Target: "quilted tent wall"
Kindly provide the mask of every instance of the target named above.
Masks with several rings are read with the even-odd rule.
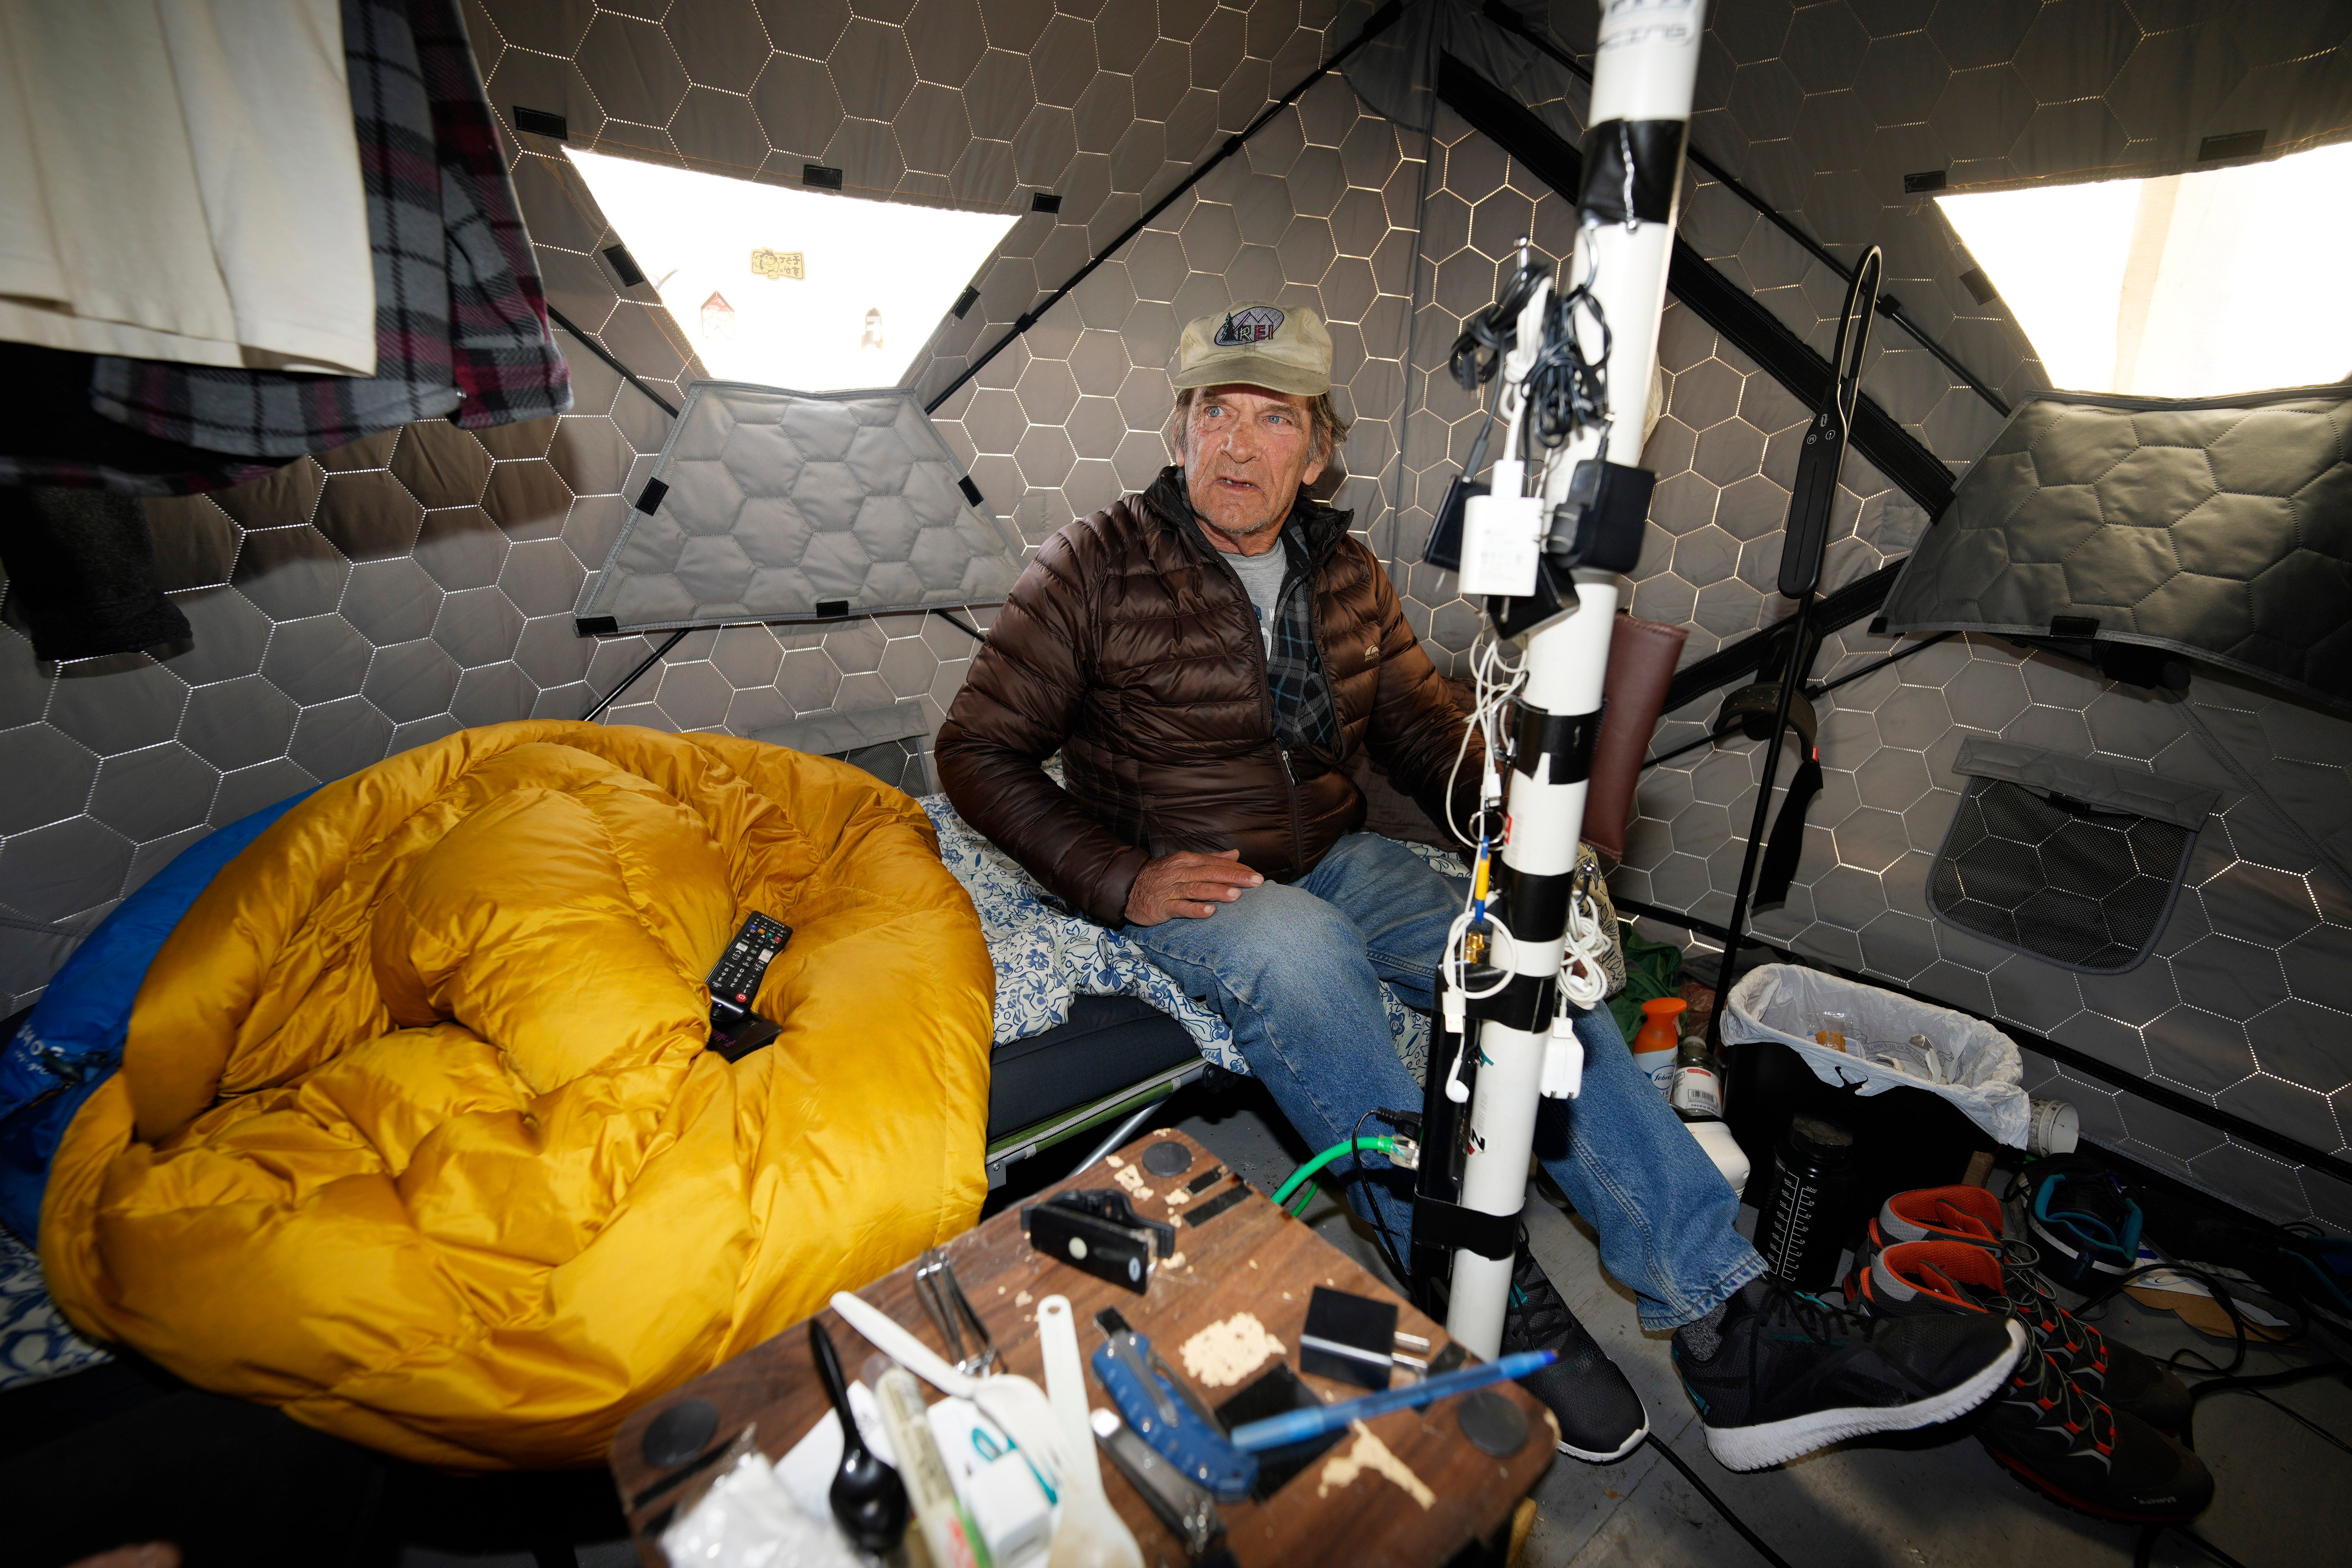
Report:
[[[2347,1144],[2345,890],[2318,850],[2344,858],[2352,731],[2252,689],[2202,679],[2182,705],[1987,640],[1960,638],[1835,692],[1823,704],[1827,790],[1814,809],[1797,892],[1761,929],[1805,952],[1947,996],[2337,1152]],[[89,925],[179,847],[248,806],[470,721],[583,710],[653,649],[646,637],[572,637],[568,612],[666,436],[666,415],[566,336],[580,405],[560,422],[475,437],[425,425],[299,465],[262,487],[157,508],[158,538],[197,644],[185,653],[41,670],[14,630],[0,630],[0,744],[42,780],[0,799],[0,993],[27,1002]],[[1363,22],[1370,0],[472,0],[466,11],[554,307],[667,399],[701,373],[648,286],[624,287],[601,252],[619,239],[563,164],[565,144],[515,126],[518,107],[563,116],[570,145],[794,185],[809,163],[841,168],[849,192],[1023,213],[912,377],[927,398]],[[1400,126],[1327,79],[1042,318],[937,413],[950,447],[1032,545],[1165,462],[1166,368],[1181,321],[1251,292],[1312,301],[1332,321],[1342,406],[1359,421],[1341,490],[1435,651],[1458,659],[1477,624],[1445,576],[1417,564],[1429,509],[1469,443],[1468,408],[1435,367],[1462,312],[1484,303],[1518,233],[1565,248],[1566,205],[1458,118]],[[2345,5],[2223,0],[1723,0],[1703,53],[1693,140],[1841,257],[1880,242],[1904,306],[2004,398],[2042,386],[2039,363],[1906,174],[1997,184],[2189,168],[2204,137],[2263,128],[2273,149],[2342,137],[2352,125]],[[1931,921],[1922,867],[1958,795],[1948,761],[1967,733],[1998,734],[2214,783],[2225,795],[2175,923],[2143,970],[2105,981],[2058,974]],[[1663,478],[1632,600],[1641,614],[1692,625],[1695,659],[1780,614],[1771,588],[1801,405],[1736,348],[1678,305],[1664,334],[1668,400],[1647,458]],[[935,617],[898,616],[784,636],[759,626],[692,634],[607,715],[612,721],[742,732],[819,713],[921,702],[935,724],[968,668],[970,640]],[[1696,752],[1651,773],[1618,887],[1629,896],[1719,921],[1757,781],[1751,755]],[[2036,1058],[2037,1080],[2083,1105],[2090,1135],[2275,1214],[2352,1225],[2352,1194],[2291,1163]],[[1727,191],[1693,174],[1681,232],[1705,258],[1822,353],[1840,281]],[[1881,322],[1864,388],[1956,472],[1990,440],[2001,416],[1897,329]],[[1907,552],[1926,520],[1916,505],[1857,458],[1836,511],[1830,582],[1845,582]],[[1522,48],[1496,84],[1572,135],[1583,89]],[[2234,779],[2184,721],[2190,712],[2269,784],[2316,848]],[[1571,53],[1590,45],[1590,0],[1522,8]],[[1815,673],[1833,678],[1894,646],[1854,628],[1832,640]],[[1669,718],[1661,749],[1698,734],[1712,696]]]

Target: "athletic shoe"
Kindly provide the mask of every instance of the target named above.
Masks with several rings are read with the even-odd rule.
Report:
[[[2111,1520],[2147,1524],[2184,1521],[2202,1511],[2212,1500],[2213,1479],[2199,1457],[2149,1426],[2084,1392],[2049,1354],[2037,1352],[2023,1357],[1975,1431],[1995,1459],[2028,1485],[2071,1507]],[[1874,1309],[1901,1322],[2017,1321],[2010,1317],[2000,1259],[1980,1246],[1948,1241],[1922,1241],[1887,1246],[1872,1264],[1869,1286]]]
[[[1506,1353],[1549,1349],[1559,1355],[1555,1363],[1517,1381],[1552,1412],[1559,1425],[1558,1450],[1589,1462],[1604,1463],[1622,1458],[1641,1444],[1648,1432],[1645,1410],[1639,1396],[1622,1373],[1578,1321],[1524,1247],[1515,1261],[1510,1302],[1503,1329],[1502,1350]]]
[[[2026,1347],[2025,1331],[2000,1318],[1872,1321],[1836,1310],[1769,1275],[1742,1287],[1727,1304],[1711,1353],[1696,1353],[1706,1336],[1696,1324],[1675,1332],[1672,1359],[1705,1426],[1707,1445],[1719,1462],[1735,1470],[1760,1469],[1856,1435],[1923,1427],[1961,1415],[1988,1399],[2008,1377]]]
[[[2110,1339],[2067,1311],[2039,1268],[2038,1249],[2007,1236],[2000,1200],[1980,1187],[1957,1185],[1917,1190],[1891,1196],[1872,1223],[1845,1291],[1850,1304],[1868,1312],[1872,1261],[1887,1246],[1936,1239],[1979,1246],[2000,1260],[2008,1308],[2025,1323],[2039,1349],[2087,1394],[2164,1431],[2179,1431],[2190,1418],[2189,1391],[2168,1367],[2131,1347]]]
[[[2018,1182],[2028,1190],[2027,1218],[2032,1242],[2042,1255],[2043,1269],[2052,1279],[2080,1295],[2091,1295],[2118,1282],[2135,1267],[2144,1219],[2141,1209],[2122,1189],[2111,1172],[2084,1156],[2070,1155],[2036,1160]]]

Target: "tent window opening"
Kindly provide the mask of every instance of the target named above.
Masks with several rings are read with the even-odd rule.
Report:
[[[1930,876],[1930,905],[1940,919],[2008,947],[2084,973],[2120,973],[2141,963],[2161,932],[2178,897],[2200,826],[2216,802],[2216,792],[2016,744],[1970,737],[1953,766],[1969,780]]]
[[[2352,375],[2352,314],[2341,305],[2343,258],[2352,251],[2352,205],[2334,195],[2352,187],[2352,142],[2251,164],[2166,176],[1937,196],[1936,201],[2028,336],[2056,389],[2159,397],[2193,397],[2330,383]]]
[[[974,272],[996,251],[1016,217],[811,192],[571,149],[568,153],[606,218],[714,378],[814,393],[899,385]]]

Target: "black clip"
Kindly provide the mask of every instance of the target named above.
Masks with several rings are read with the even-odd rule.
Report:
[[[1173,1226],[1137,1216],[1123,1194],[1110,1189],[1064,1193],[1020,1210],[1022,1223],[1034,1248],[1048,1257],[1141,1294],[1146,1290],[1154,1258],[1173,1256]]]
[[[1640,557],[1648,507],[1656,476],[1648,469],[1596,459],[1586,459],[1575,464],[1566,499],[1555,510],[1544,549],[1558,569],[1587,568],[1621,573],[1633,570]]]
[[[1173,1256],[1176,1234],[1173,1225],[1136,1215],[1127,1194],[1115,1189],[1093,1189],[1065,1192],[1044,1201],[1044,1205],[1030,1205],[1030,1209],[1048,1205],[1076,1210],[1118,1226],[1151,1232],[1156,1239],[1155,1251],[1160,1258]],[[1024,1209],[1024,1220],[1031,1210]]]

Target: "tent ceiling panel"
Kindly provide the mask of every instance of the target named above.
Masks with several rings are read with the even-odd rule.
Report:
[[[1970,630],[2027,636],[2060,635],[2059,621],[2089,622],[2096,637],[2168,650],[2266,679],[2342,710],[2352,709],[2352,680],[2341,642],[2352,605],[2352,541],[2342,537],[2352,512],[2352,387],[2179,402],[2047,393],[2023,404],[1911,555],[1885,607],[1887,626],[1899,632]]]
[[[809,395],[740,383],[695,382],[643,495],[578,603],[581,621],[601,630],[631,632],[755,621],[789,622],[1001,601],[1020,572],[1020,542],[960,489],[966,478],[919,403],[899,390]]]

